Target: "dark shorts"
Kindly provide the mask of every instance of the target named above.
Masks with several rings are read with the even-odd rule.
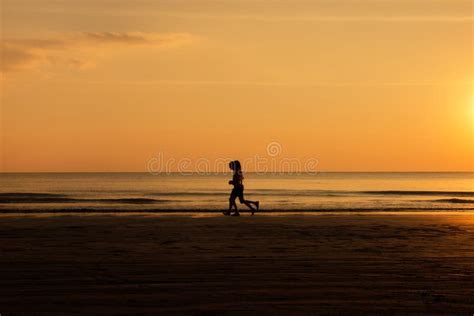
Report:
[[[235,186],[232,190],[230,197],[230,200],[234,201],[238,196],[240,203],[243,203],[244,199],[244,186]]]

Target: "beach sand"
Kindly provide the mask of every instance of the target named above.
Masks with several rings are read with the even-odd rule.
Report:
[[[202,314],[258,314],[264,313],[281,314],[295,313],[308,314],[457,314],[472,315],[474,311],[474,215],[459,213],[458,214],[386,214],[266,215],[233,217],[213,216],[84,215],[44,216],[1,215],[0,220],[0,315],[164,315],[185,313]]]

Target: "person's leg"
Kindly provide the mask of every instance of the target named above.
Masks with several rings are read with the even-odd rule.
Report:
[[[257,201],[245,200],[245,202],[249,203],[254,205],[258,208],[259,201]]]
[[[236,197],[234,197],[233,201],[233,205],[235,210],[234,213],[231,214],[231,216],[240,216],[240,212],[239,214],[236,202]]]
[[[236,194],[233,195],[233,203],[235,211],[232,215],[234,216],[238,216],[241,214],[238,212],[238,208],[236,202],[237,197],[239,197],[239,201],[240,199],[240,193],[237,191],[232,191]]]
[[[237,207],[236,200],[238,196],[239,198],[239,191],[234,187],[231,192],[229,199],[229,210],[233,209],[231,208],[234,207],[237,211]]]
[[[251,215],[253,216],[255,211],[257,210],[252,206],[252,202],[253,204],[254,202],[246,200],[244,200],[240,202],[242,203],[248,207],[251,211]]]
[[[237,206],[235,200],[236,199],[229,198],[229,207],[228,211],[223,212],[224,215],[231,215],[232,210],[233,206],[237,212]]]
[[[231,211],[233,207],[237,210],[237,206],[236,201],[237,196],[234,189],[232,191],[229,198],[229,207],[227,212],[224,212],[224,215],[230,215]]]
[[[254,210],[256,209],[252,206],[252,202],[253,204],[254,202],[246,200],[245,200],[240,203],[242,203],[248,207],[249,209]]]
[[[248,208],[252,210],[252,214],[255,209],[252,207],[252,203],[256,203],[255,202],[247,200],[246,201],[244,197],[243,190],[242,192],[238,192],[240,193],[239,195],[239,199],[240,203],[246,205]]]
[[[259,201],[257,201],[245,200],[243,193],[243,191],[241,195],[239,195],[239,197],[240,203],[245,205],[251,210],[251,214],[254,215],[254,211],[258,210],[259,208]],[[251,206],[253,205],[251,204],[255,205],[255,208]]]

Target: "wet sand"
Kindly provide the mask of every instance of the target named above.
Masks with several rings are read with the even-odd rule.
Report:
[[[474,311],[474,215],[459,214],[419,214],[395,215],[365,214],[258,216],[227,217],[214,215],[194,218],[190,216],[94,215],[40,216],[0,215],[0,315],[109,315],[230,314],[381,314],[458,314],[472,315]]]

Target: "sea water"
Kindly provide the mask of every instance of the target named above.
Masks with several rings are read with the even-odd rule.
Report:
[[[137,211],[154,212],[177,211],[220,211],[228,208],[228,198],[232,187],[228,184],[231,174],[216,174],[208,175],[129,173],[51,173],[21,174],[5,173],[0,175],[0,212],[83,212],[124,212]],[[474,211],[474,173],[328,173],[306,174],[268,174],[246,173],[244,181],[246,199],[260,201],[261,211],[313,211],[317,212],[334,211],[447,211],[453,210]],[[246,209],[244,205],[238,204],[242,210]]]

